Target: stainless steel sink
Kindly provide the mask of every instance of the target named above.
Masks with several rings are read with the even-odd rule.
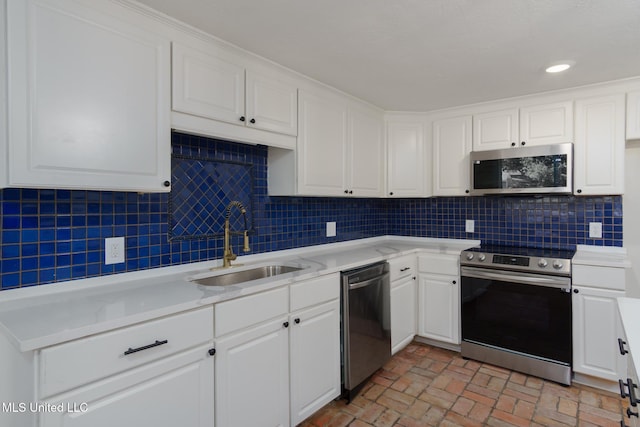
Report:
[[[301,270],[304,268],[284,265],[267,265],[246,270],[236,271],[228,273],[199,278],[190,279],[191,281],[205,286],[227,286],[240,283],[274,276]]]

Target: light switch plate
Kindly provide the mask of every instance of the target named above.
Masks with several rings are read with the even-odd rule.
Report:
[[[125,262],[125,241],[124,237],[115,237],[111,238],[105,238],[105,264],[116,264]]]
[[[473,233],[475,229],[475,224],[474,220],[466,220],[465,229],[466,232],[469,233]]]
[[[327,222],[326,225],[326,237],[335,237],[336,235],[336,222]]]
[[[590,222],[589,225],[589,238],[602,238],[602,223],[600,222]]]

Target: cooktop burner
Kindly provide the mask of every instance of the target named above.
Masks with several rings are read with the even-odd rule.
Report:
[[[504,269],[530,272],[531,273],[541,273],[571,276],[571,260],[576,251],[569,250],[532,248],[507,246],[491,244],[486,244],[479,247],[469,249],[462,252],[460,260],[461,265],[487,268]]]

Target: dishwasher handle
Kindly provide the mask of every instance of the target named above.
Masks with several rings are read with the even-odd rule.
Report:
[[[360,282],[357,282],[349,284],[349,289],[352,290],[368,286],[381,281],[389,277],[390,273],[388,271],[383,274],[368,280]]]

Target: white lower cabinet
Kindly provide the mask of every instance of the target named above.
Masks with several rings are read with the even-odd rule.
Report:
[[[214,359],[208,352],[212,345],[199,347],[161,360],[127,372],[54,397],[38,403],[45,406],[35,410],[40,413],[39,427],[92,427],[137,426],[172,427],[179,426],[212,427],[214,422]],[[55,412],[48,408],[57,408]]]
[[[215,366],[217,374],[215,379],[216,405],[216,427],[252,427],[256,426],[275,427],[284,427],[289,425],[289,360],[288,356],[289,338],[287,317],[284,316],[216,341],[216,361]]]
[[[416,333],[416,324],[417,312],[416,308],[417,294],[417,286],[415,276],[410,276],[393,283],[390,293],[391,303],[391,326],[392,354],[396,353],[412,341]]]
[[[625,296],[625,291],[601,289],[579,286],[573,284],[573,368],[574,372],[590,375],[599,378],[616,381],[626,375],[626,359],[619,353],[617,339],[624,336],[617,306],[616,298]]]
[[[419,297],[420,308],[418,334],[423,337],[454,344],[460,344],[459,332],[460,294],[457,276],[448,276],[420,274]]]
[[[416,334],[417,330],[417,294],[416,271],[416,255],[408,255],[402,257],[389,260],[390,278],[391,328],[391,338],[392,354],[395,354],[411,342]]]
[[[311,415],[331,400],[339,395],[341,391],[340,372],[340,308],[339,303],[337,299],[328,303],[301,311],[290,316],[290,347],[291,425],[295,426]]]
[[[460,345],[460,296],[459,273],[459,261],[458,256],[437,254],[426,254],[419,257],[418,266],[419,274],[418,297],[419,314],[418,327],[418,336],[456,345]]]

